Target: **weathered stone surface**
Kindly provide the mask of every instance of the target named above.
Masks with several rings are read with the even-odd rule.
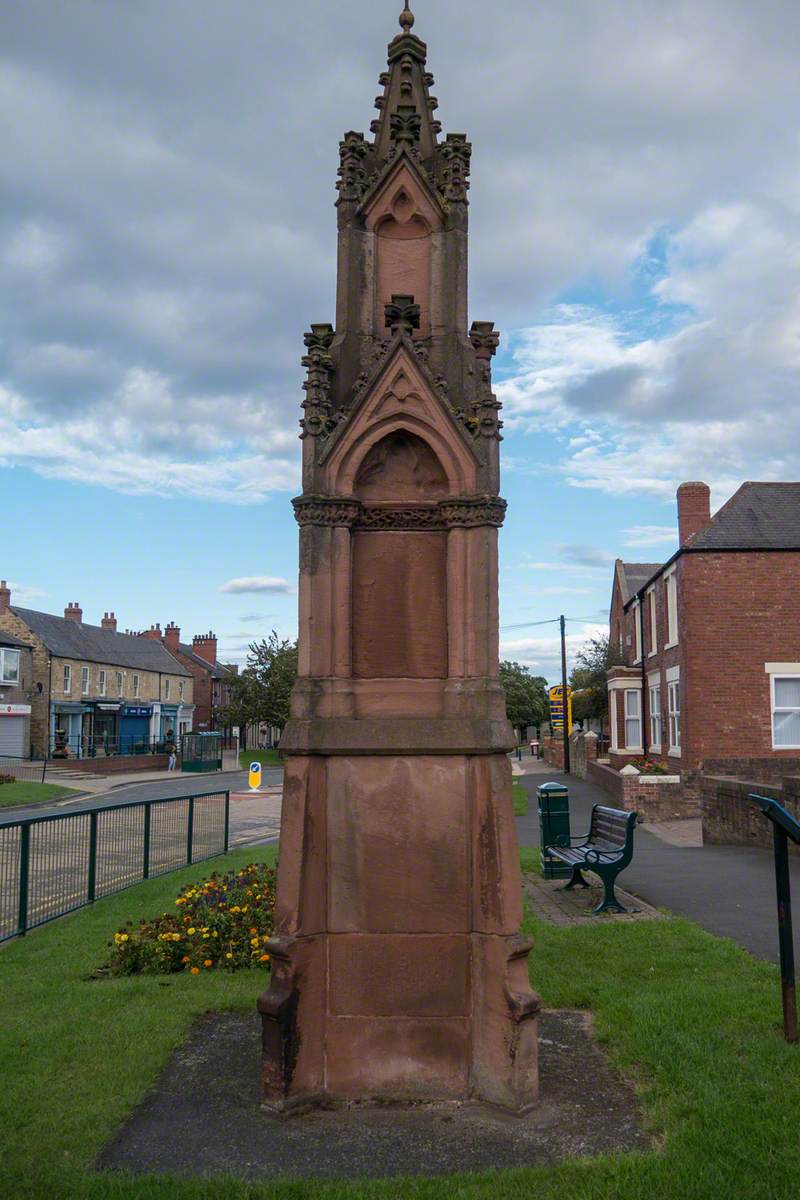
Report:
[[[422,42],[405,29],[391,44],[374,143],[351,131],[341,144],[336,328],[316,323],[305,338],[307,378],[303,425],[303,495],[293,502],[300,527],[299,673],[281,746],[288,758],[271,986],[258,1004],[264,1020],[264,1091],[268,1103],[281,1107],[325,1098],[419,1100],[483,1098],[519,1111],[537,1099],[537,1000],[527,981],[528,941],[519,938],[520,882],[507,753],[514,744],[499,680],[497,536],[506,508],[499,496],[499,406],[491,390],[491,360],[500,338],[490,321],[467,326],[467,194],[470,147],[462,134],[439,143]]]

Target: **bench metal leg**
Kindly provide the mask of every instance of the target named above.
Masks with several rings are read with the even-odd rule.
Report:
[[[586,888],[591,886],[587,880],[584,877],[580,866],[573,866],[572,870],[573,872],[569,882],[560,890],[570,890],[578,884]]]
[[[616,897],[615,890],[615,880],[616,876],[600,876],[604,885],[604,896],[602,901],[593,909],[593,913],[596,915],[606,911],[611,911],[623,913],[629,912],[619,902]]]

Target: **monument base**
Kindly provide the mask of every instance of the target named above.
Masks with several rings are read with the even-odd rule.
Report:
[[[521,1112],[537,1102],[537,1016],[540,1005],[527,980],[531,940],[517,933],[522,914],[520,875],[511,796],[510,766],[505,755],[449,756],[289,758],[285,782],[275,935],[269,942],[272,982],[257,1004],[263,1020],[263,1081],[265,1102],[276,1109],[336,1101],[418,1102],[476,1099]]]

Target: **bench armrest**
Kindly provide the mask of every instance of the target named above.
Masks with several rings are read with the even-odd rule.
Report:
[[[564,834],[557,835],[554,845],[561,847],[568,847],[577,843],[585,843],[587,839],[587,835],[581,835],[572,837]]]

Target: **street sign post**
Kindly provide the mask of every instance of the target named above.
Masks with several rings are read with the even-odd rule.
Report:
[[[788,858],[788,837],[800,845],[800,824],[777,800],[750,793],[748,800],[757,805],[773,825],[773,836],[775,867],[784,1033],[787,1042],[794,1043],[798,1042],[798,1032],[790,882]]]

